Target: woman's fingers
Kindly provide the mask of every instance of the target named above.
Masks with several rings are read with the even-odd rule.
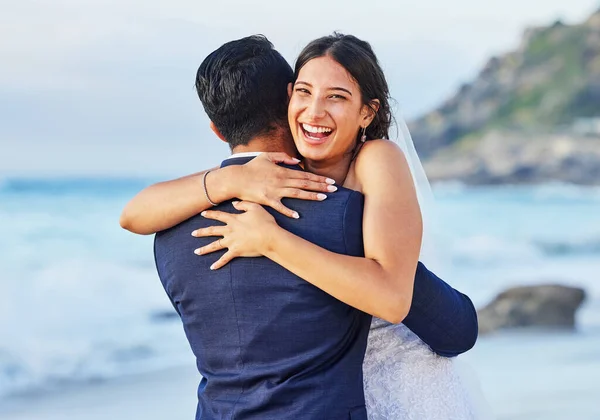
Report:
[[[275,210],[280,213],[286,216],[292,218],[297,219],[299,218],[299,214],[295,211],[289,208],[282,204],[282,202],[278,200],[274,200],[267,204]]]
[[[324,192],[330,193],[337,191],[338,188],[334,185],[322,182],[314,181],[306,179],[288,179],[285,183],[285,187],[300,189],[307,191]]]
[[[201,217],[202,216],[209,219],[220,221],[224,223],[229,223],[232,219],[234,217],[232,214],[220,211],[213,210],[209,210],[201,213]]]
[[[233,252],[229,251],[228,251],[218,260],[209,268],[212,270],[216,270],[223,267],[224,266],[236,257]]]
[[[227,248],[221,244],[221,240],[218,240],[204,247],[199,248],[194,251],[195,254],[200,255],[205,255],[217,251]],[[211,265],[210,269],[215,270],[221,268],[231,261],[236,255],[231,251],[227,251],[219,260]]]
[[[248,211],[254,209],[263,208],[258,204],[246,201],[233,201],[232,204],[233,205],[235,209],[242,211]]]
[[[335,184],[335,180],[324,176],[314,174],[310,172],[303,171],[286,168],[281,168],[281,178],[299,180],[303,180],[310,181],[322,184],[332,185]]]
[[[265,205],[269,206],[278,212],[288,217],[298,219],[299,215],[295,210],[290,209],[281,203],[281,201],[277,199],[266,201]],[[254,207],[259,208],[264,211],[260,205],[249,202],[245,202],[235,201],[231,203],[237,210],[244,211],[248,211],[253,209]]]
[[[218,251],[223,249],[226,248],[222,243],[222,239],[218,239],[220,240],[215,241],[210,244],[200,248],[199,248],[193,251],[197,255],[203,255]]]
[[[191,233],[192,236],[197,237],[205,237],[220,236],[224,236],[227,231],[225,226],[211,226],[209,227],[203,228],[195,230]]]
[[[322,201],[328,198],[326,194],[307,191],[301,189],[293,188],[286,188],[281,191],[282,197],[294,198],[303,200],[318,201]]]

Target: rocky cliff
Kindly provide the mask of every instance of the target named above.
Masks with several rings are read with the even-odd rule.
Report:
[[[600,184],[600,9],[581,24],[567,25],[559,21],[549,26],[527,29],[518,49],[501,56],[491,58],[475,80],[462,86],[456,94],[436,109],[409,124],[417,149],[426,162],[426,168],[433,180],[456,179],[470,183],[535,182],[555,180],[588,184]]]

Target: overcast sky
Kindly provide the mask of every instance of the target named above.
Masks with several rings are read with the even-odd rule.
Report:
[[[308,41],[336,30],[356,35],[371,42],[383,65],[394,96],[407,117],[413,117],[433,107],[456,90],[459,84],[472,79],[490,56],[515,48],[525,27],[550,23],[559,18],[571,23],[582,20],[600,5],[599,0],[456,0],[449,2],[438,0],[349,0],[341,1],[309,0],[295,3],[278,0],[254,1],[138,0],[0,0],[0,174],[176,176],[217,164],[229,151],[209,133],[207,121],[193,88],[195,71],[205,56],[224,42],[255,33],[264,33],[291,63]]]

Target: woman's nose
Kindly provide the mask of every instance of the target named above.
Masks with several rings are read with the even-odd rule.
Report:
[[[316,98],[312,100],[308,107],[308,113],[310,118],[315,119],[319,119],[324,117],[326,112],[325,113],[325,108],[323,102],[319,99]]]

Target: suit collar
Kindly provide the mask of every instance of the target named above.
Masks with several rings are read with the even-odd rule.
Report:
[[[224,160],[221,164],[221,168],[234,165],[243,165],[249,162],[261,153],[241,153],[239,154],[235,154]],[[299,170],[303,170],[302,166],[296,165],[279,164],[282,166],[290,169]]]
[[[255,157],[259,156],[262,152],[244,152],[240,153],[236,153],[232,154],[229,158],[226,159],[236,158],[249,157]]]

